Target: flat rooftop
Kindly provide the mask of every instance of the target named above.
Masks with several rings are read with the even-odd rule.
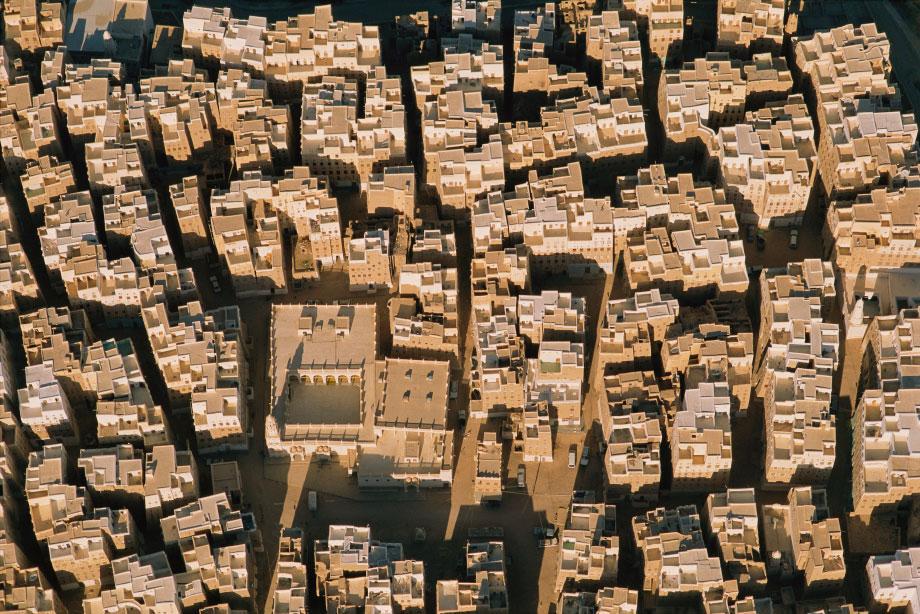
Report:
[[[393,424],[438,429],[444,429],[446,425],[449,378],[449,364],[443,361],[391,359],[386,361],[386,376],[382,412],[379,422],[383,424]]]
[[[291,384],[291,397],[287,405],[284,417],[286,424],[336,425],[361,423],[361,387],[355,384],[317,384],[297,382]]]

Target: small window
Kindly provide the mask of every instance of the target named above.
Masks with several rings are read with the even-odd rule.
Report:
[[[404,392],[403,396],[403,400],[404,402],[408,402],[410,399],[411,395],[411,391],[408,391],[408,390]]]
[[[428,372],[426,378],[429,382],[433,381],[434,371],[433,373],[433,370]]]
[[[429,391],[426,395],[426,402],[431,403],[431,402],[433,399],[433,393]]]

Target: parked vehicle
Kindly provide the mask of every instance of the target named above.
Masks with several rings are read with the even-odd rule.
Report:
[[[221,293],[222,289],[219,283],[218,279],[215,275],[211,275],[209,279],[213,289],[215,293]]]
[[[517,477],[517,486],[520,488],[526,488],[526,471],[525,467],[522,463],[518,468]]]
[[[573,469],[576,467],[577,451],[577,446],[574,444],[570,446],[568,454],[568,468]]]
[[[315,513],[317,510],[318,504],[317,495],[316,491],[308,491],[308,507],[309,511]]]
[[[583,467],[589,465],[590,459],[590,447],[586,444],[583,449],[580,463]]]
[[[798,240],[799,230],[794,228],[790,232],[790,248],[794,250],[798,248]]]
[[[458,397],[459,387],[457,379],[451,382],[449,396],[450,400],[456,400]]]

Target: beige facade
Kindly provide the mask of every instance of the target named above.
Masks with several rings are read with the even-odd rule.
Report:
[[[566,592],[560,595],[556,610],[557,614],[581,614],[585,612],[603,612],[607,614],[637,614],[639,610],[639,592],[622,587],[607,587],[594,592]]]
[[[920,396],[914,383],[915,360],[920,351],[920,314],[915,310],[903,310],[896,316],[878,316],[869,327],[866,349],[871,384],[863,393],[854,414],[853,476],[852,495],[855,512],[868,516],[878,511],[891,511],[915,493],[920,485],[914,470],[916,452],[912,445],[914,432],[920,432],[920,420],[914,410]]]
[[[808,487],[790,488],[787,505],[776,504],[763,506],[764,548],[767,554],[767,573],[786,581],[797,575],[803,576],[806,591],[818,592],[840,587],[845,575],[844,549],[839,518],[828,516],[827,497],[825,490]]]
[[[758,350],[763,371],[759,392],[764,398],[766,437],[766,479],[771,482],[820,484],[827,480],[835,460],[836,442],[835,416],[831,411],[831,385],[839,350],[839,327],[822,319],[834,297],[834,278],[830,263],[813,260],[806,260],[800,263],[790,263],[786,268],[766,269],[761,275],[761,337]]]
[[[798,225],[802,222],[816,174],[817,152],[813,136],[814,127],[803,99],[798,95],[793,95],[784,102],[772,104],[758,111],[749,111],[744,122],[731,127],[721,127],[717,136],[721,181],[729,198],[739,208],[739,221],[761,227]]]
[[[504,546],[502,542],[468,542],[466,549],[466,580],[439,580],[436,589],[436,614],[458,614],[464,612],[481,612],[489,614],[507,614],[509,606],[508,593],[505,572]]]
[[[392,216],[398,214],[408,217],[414,216],[415,210],[416,186],[414,166],[388,166],[379,173],[372,173],[368,178],[367,197],[368,216]]]
[[[0,193],[0,318],[15,320],[21,310],[37,306],[40,296],[40,291],[29,260],[19,240],[17,228],[22,226],[18,222],[14,225],[10,209],[5,196]]]
[[[393,285],[394,270],[390,234],[388,228],[378,228],[365,231],[362,236],[353,238],[349,241],[348,264],[349,288],[352,292],[362,292],[373,293],[381,289],[389,290]]]
[[[719,558],[709,557],[701,531],[699,514],[695,505],[686,505],[671,509],[657,508],[632,517],[632,527],[637,549],[642,552],[644,564],[644,575],[643,590],[646,594],[657,595],[660,600],[671,598],[680,599],[721,587],[724,583]]]
[[[899,107],[881,98],[853,98],[822,103],[817,112],[823,119],[818,152],[818,167],[825,190],[833,198],[869,190],[895,175],[903,168],[916,163],[915,145],[919,131],[914,116],[900,111]]]
[[[307,575],[307,561],[305,557],[305,548],[303,531],[298,528],[282,528],[280,532],[279,549],[275,571],[277,578],[275,590],[272,596],[272,606],[273,612],[288,612],[295,613],[307,611],[310,593]]]
[[[734,207],[726,202],[724,192],[704,183],[696,184],[690,174],[683,174],[670,178],[665,175],[663,167],[656,165],[640,172],[637,178],[628,179],[620,189],[619,200],[626,206],[615,210],[614,230],[618,244],[623,246],[627,278],[633,291],[649,290],[654,286],[679,298],[716,293],[720,295],[743,294],[748,285],[743,243],[740,237]]]
[[[505,182],[504,160],[501,138],[497,135],[491,135],[488,141],[479,146],[469,150],[459,149],[446,149],[438,152],[433,180],[442,210],[449,217],[456,216],[473,208],[477,200],[490,192],[503,189]]]
[[[406,160],[405,112],[402,103],[400,79],[388,77],[383,67],[379,67],[367,76],[366,83],[352,78],[326,76],[320,83],[304,85],[301,125],[301,151],[303,163],[310,166],[316,174],[328,176],[333,184],[356,184],[366,191],[370,175],[386,166],[403,164]],[[362,113],[358,113],[359,93],[364,102]]]
[[[422,146],[424,157],[424,176],[427,184],[436,188],[435,180],[437,176],[438,152],[450,149],[472,149],[481,141],[498,130],[498,117],[494,101],[483,99],[482,90],[470,90],[450,89],[440,93],[435,100],[425,102],[422,111]]]
[[[248,413],[244,401],[244,391],[247,384],[247,365],[242,343],[239,314],[236,306],[205,312],[197,301],[181,306],[177,312],[170,312],[164,302],[144,308],[141,315],[157,365],[168,387],[173,410],[177,408],[191,408],[199,454],[229,449],[244,450],[248,447]]]
[[[68,456],[63,446],[59,444],[49,444],[39,451],[30,453],[27,469],[24,488],[32,523],[32,530],[39,541],[46,540],[68,523],[82,519],[90,508],[89,498],[84,488],[67,483],[68,473]]]
[[[500,35],[501,25],[501,0],[451,0],[451,30],[461,32],[470,32],[483,38],[498,39]]]
[[[473,497],[475,502],[495,500],[501,502],[503,487],[503,457],[502,453],[503,445],[502,441],[495,432],[483,432],[476,448]]]
[[[609,98],[590,87],[586,92],[578,96],[561,100],[552,105],[541,109],[540,123],[501,123],[500,132],[505,163],[510,173],[520,174],[531,169],[549,172],[552,168],[574,160],[599,173],[607,172],[621,174],[634,172],[646,160],[647,138],[641,103],[634,98]]]
[[[21,52],[37,53],[44,49],[55,47],[63,42],[64,24],[66,20],[65,7],[55,2],[40,2],[36,0],[12,0],[5,3],[3,13],[5,42]]]
[[[242,179],[232,182],[227,190],[214,190],[210,199],[211,214],[210,218],[211,232],[216,250],[230,274],[236,295],[242,297],[281,293],[286,292],[281,223],[270,204],[273,195],[271,179],[266,179],[257,171],[251,171],[243,174]]]
[[[581,410],[585,363],[585,348],[583,343],[573,343],[569,341],[543,341],[539,346],[537,357],[527,360],[526,383],[526,398],[528,402],[542,401],[548,403],[552,423],[561,429],[579,429],[582,425]]]
[[[686,375],[687,385],[680,408],[677,412],[670,432],[671,448],[674,481],[672,486],[675,490],[706,491],[724,488],[727,484],[732,462],[731,399],[728,384],[719,377],[708,374],[703,375],[704,379],[700,381],[695,368]]]
[[[916,185],[920,174],[920,167],[914,166],[905,177],[900,177],[890,186],[874,188],[870,193],[833,200],[828,210],[824,238],[830,246],[830,257],[842,282],[844,316],[853,314],[859,303],[866,299],[876,303],[880,300],[884,284],[879,284],[879,278],[885,276],[885,270],[909,267],[920,259],[918,250],[917,217],[920,209],[916,203],[920,202],[920,186]],[[847,335],[862,335],[868,322],[846,318]],[[871,318],[873,312],[869,311],[863,316]]]
[[[538,295],[519,295],[517,305],[518,327],[520,335],[526,337],[531,344],[540,344],[544,341],[566,341],[579,342],[584,340],[586,319],[585,310],[585,301],[583,297],[573,296],[570,292],[544,291]]]
[[[767,579],[763,553],[760,546],[760,532],[758,511],[754,488],[742,488],[713,493],[707,496],[706,507],[710,539],[717,548],[730,577],[738,582],[739,587],[743,590],[760,590],[766,585]]]
[[[197,258],[209,254],[211,250],[207,231],[205,198],[197,176],[187,176],[179,183],[171,185],[169,191],[171,200],[179,226],[184,253],[187,258]]]
[[[176,508],[191,502],[199,496],[198,471],[194,457],[190,451],[178,450],[172,445],[154,446],[145,456],[144,473],[144,504],[148,523],[159,521],[162,517],[170,515]]]
[[[435,101],[442,92],[453,90],[470,91],[482,91],[483,97],[499,102],[503,95],[505,84],[504,80],[503,49],[501,45],[481,41],[461,32],[456,38],[445,38],[441,40],[445,59],[411,67],[410,75],[417,108],[422,112],[426,102]]]
[[[71,163],[50,157],[43,157],[36,161],[29,162],[20,177],[24,194],[34,221],[39,224],[44,218],[44,211],[56,198],[77,190]]]
[[[594,492],[590,492],[573,494],[565,526],[560,535],[558,565],[556,572],[555,585],[557,593],[568,587],[598,583],[605,585],[616,585],[619,556],[619,538],[617,534],[616,508],[594,500]]]
[[[718,48],[736,52],[763,51],[778,54],[782,51],[784,39],[784,28],[785,6],[784,0],[720,0],[718,4],[717,19],[718,36],[717,41]]]
[[[917,562],[920,558],[920,549],[912,547],[898,550],[892,554],[882,554],[869,557],[866,567],[866,572],[868,579],[868,587],[873,605],[881,606],[890,609],[904,608],[907,612],[915,610],[920,599],[920,579],[917,572],[918,566]]]
[[[587,20],[586,43],[585,52],[589,62],[600,69],[602,85],[612,98],[642,98],[644,82],[641,47],[636,21],[621,19],[620,13],[610,10],[605,10],[599,15],[591,15]]]

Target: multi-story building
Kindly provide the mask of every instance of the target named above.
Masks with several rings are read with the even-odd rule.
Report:
[[[361,237],[352,238],[349,242],[348,265],[349,289],[353,292],[364,291],[372,294],[380,289],[389,290],[393,285],[393,257],[389,230],[385,227],[366,230]]]
[[[588,18],[586,36],[586,56],[595,72],[600,69],[601,83],[607,93],[614,98],[642,98],[644,83],[641,48],[636,21],[624,20],[617,11],[607,10],[598,15],[592,15]]]
[[[184,254],[188,258],[197,258],[205,256],[211,252],[207,229],[207,208],[202,188],[199,184],[199,178],[195,175],[186,177],[179,183],[171,185],[169,189],[170,199],[178,222]]]
[[[778,55],[782,51],[784,38],[785,0],[721,0],[718,4],[717,21],[718,36],[716,45],[721,49],[737,53],[745,53],[763,51]]]
[[[380,171],[386,166],[403,164],[406,160],[405,112],[402,103],[400,80],[395,77],[389,78],[381,65],[367,76],[366,82],[347,77],[327,76],[317,83],[305,84],[303,91],[303,109],[301,121],[301,152],[303,163],[310,166],[316,174],[326,176],[336,185],[357,184],[365,191],[371,174]],[[364,106],[359,114],[359,93]]]
[[[132,143],[128,144],[104,143],[86,143],[85,154],[90,188],[97,196],[113,192],[117,186],[143,189],[149,187],[147,175],[137,144]]]
[[[503,488],[503,443],[496,432],[483,432],[477,445],[475,460],[474,486],[473,495],[475,502],[479,503],[485,501],[501,501]]]
[[[583,342],[585,334],[585,298],[574,296],[570,292],[544,291],[539,295],[519,295],[517,302],[518,328],[520,335],[536,346],[544,341],[562,341]]]
[[[270,204],[272,196],[272,182],[257,171],[250,171],[243,174],[242,179],[231,183],[228,190],[214,190],[210,200],[211,215],[210,222],[212,235],[215,247],[231,276],[236,294],[242,297],[286,292],[281,224]]]
[[[70,402],[50,363],[42,363],[25,367],[25,387],[18,391],[18,403],[21,421],[27,432],[33,439],[45,443],[54,442],[75,443],[80,434]]]
[[[870,516],[877,511],[891,511],[920,489],[920,483],[910,468],[917,453],[912,444],[912,435],[920,430],[920,418],[914,410],[920,396],[915,380],[916,370],[915,362],[920,354],[920,314],[914,309],[901,311],[897,316],[878,316],[869,327],[866,349],[869,383],[858,402],[853,423],[854,441],[852,454],[853,470],[852,498],[854,510],[862,515]]]
[[[178,408],[191,408],[199,454],[228,449],[246,449],[248,445],[249,415],[243,397],[248,378],[246,358],[242,346],[241,324],[237,307],[204,312],[198,302],[194,300],[171,313],[163,302],[143,309],[141,315],[157,365],[167,385],[173,412]]]
[[[598,583],[604,585],[616,585],[619,554],[619,539],[617,535],[616,514],[615,506],[594,501],[594,492],[581,491],[573,495],[568,512],[565,527],[560,533],[558,566],[556,571],[555,588],[557,593],[574,587]]]
[[[641,552],[644,566],[643,590],[648,594],[657,595],[660,600],[685,598],[719,588],[724,584],[719,558],[709,557],[701,531],[699,514],[695,505],[685,505],[673,509],[657,508],[632,517],[632,526],[637,550]]]
[[[19,240],[17,229],[21,224],[15,223],[5,196],[0,195],[0,319],[15,320],[20,312],[37,306],[41,294],[29,260]]]
[[[670,60],[681,57],[684,28],[684,16],[683,3],[678,0],[625,0],[624,8],[630,9],[638,15],[639,24],[647,33],[650,52],[658,58],[662,66],[666,65]]]
[[[605,314],[605,325],[600,329],[599,354],[598,358],[604,366],[604,372],[608,374],[652,368],[653,345],[658,346],[663,342],[669,329],[677,320],[679,309],[678,301],[669,294],[662,294],[656,287],[648,291],[636,292],[633,297],[608,301]]]
[[[727,484],[732,461],[731,404],[730,390],[726,382],[703,369],[690,368],[685,376],[687,381],[681,407],[676,414],[673,426],[669,434],[674,478],[673,487],[678,490],[708,490],[724,488]]]
[[[891,71],[890,54],[890,44],[886,34],[880,31],[875,23],[871,21],[861,25],[848,24],[828,30],[815,32],[811,37],[797,37],[793,39],[793,54],[797,70],[803,81],[803,85],[809,104],[813,104],[820,131],[824,130],[825,118],[821,110],[823,103],[861,97],[899,97],[898,91],[889,81]]]
[[[332,196],[327,181],[311,173],[309,167],[300,166],[286,170],[284,176],[273,184],[273,210],[277,212],[282,230],[286,232],[293,231],[297,236],[298,244],[305,243],[309,246],[309,258],[313,267],[328,267],[345,260],[342,239],[342,227],[337,200]]]
[[[562,429],[576,429],[582,426],[581,410],[585,363],[585,348],[583,343],[574,343],[570,341],[545,341],[539,344],[538,356],[527,360],[526,385],[526,397],[528,402],[547,402],[549,409],[552,423]]]
[[[535,403],[527,403],[519,414],[514,414],[512,418],[519,417],[518,438],[521,442],[524,462],[553,462],[553,436],[549,410],[545,401]]]
[[[484,98],[493,100],[499,105],[504,95],[504,85],[503,46],[481,41],[465,33],[461,33],[455,38],[442,38],[442,46],[444,53],[444,59],[412,67],[410,73],[417,108],[422,112],[426,102],[435,101],[442,92],[453,90],[470,91],[481,91]]]
[[[724,192],[705,184],[695,184],[691,175],[683,174],[668,178],[662,166],[656,165],[642,171],[636,178],[625,181],[619,192],[619,199],[626,208],[617,208],[614,226],[618,244],[623,246],[627,278],[633,291],[649,290],[654,286],[679,298],[696,295],[722,295],[743,294],[749,286],[743,246],[733,205],[726,202]]]
[[[833,374],[836,368],[839,348],[839,333],[837,325],[822,320],[822,304],[827,305],[834,299],[834,279],[830,263],[806,259],[803,263],[790,263],[786,268],[766,269],[761,278],[762,306],[761,340],[759,350],[763,355],[761,365],[764,374],[760,386],[764,398],[766,437],[766,479],[771,482],[820,484],[826,481],[834,464],[836,448],[835,416],[831,409]]]
[[[26,474],[24,490],[26,496],[34,534],[37,540],[46,540],[68,523],[82,519],[85,513],[90,509],[88,496],[84,488],[67,483],[68,471],[67,453],[61,444],[49,444],[38,451],[30,453]]]
[[[806,591],[817,592],[840,587],[845,575],[844,549],[839,519],[828,515],[826,492],[822,489],[813,489],[809,486],[789,489],[788,504],[763,505],[762,510],[764,533],[764,549],[767,554],[767,574],[786,582],[796,576],[803,576]]]
[[[298,528],[281,528],[279,543],[279,549],[275,571],[277,579],[272,597],[272,607],[274,612],[307,612],[310,593],[308,584],[303,531]]]
[[[729,490],[713,493],[707,496],[706,507],[710,540],[718,550],[729,577],[737,581],[741,590],[760,590],[766,585],[767,579],[763,553],[760,546],[760,533],[758,512],[753,488]]]
[[[199,497],[198,473],[197,467],[193,454],[189,451],[178,450],[172,445],[154,446],[145,456],[144,473],[144,505],[148,523],[157,522],[163,517],[171,515],[176,508],[188,504]]]
[[[557,614],[582,614],[586,612],[617,614],[637,614],[639,610],[639,592],[623,587],[607,587],[594,592],[565,592],[560,595],[556,610]]]
[[[608,489],[619,494],[627,494],[638,500],[656,500],[661,478],[661,455],[662,431],[658,416],[650,416],[643,412],[619,414],[608,412],[603,418],[604,430],[607,447],[604,453],[604,468]]]
[[[144,495],[144,459],[142,453],[134,449],[131,444],[120,444],[113,448],[95,448],[81,450],[77,463],[78,469],[82,471],[89,492],[94,503],[126,508],[130,504],[139,504]]]
[[[755,344],[749,321],[732,324],[719,322],[707,308],[697,309],[687,307],[681,312],[680,325],[672,328],[662,344],[659,356],[663,372],[673,377],[682,376],[687,385],[691,380],[710,377],[727,385],[731,396],[732,416],[745,414],[749,405],[753,378],[753,365]]]
[[[903,269],[920,261],[916,219],[920,211],[920,185],[916,184],[920,176],[920,167],[914,166],[905,177],[900,176],[888,186],[875,188],[869,193],[833,200],[828,210],[824,236],[830,252],[829,258],[833,263],[840,279],[844,320],[848,337],[862,338],[874,315],[896,315],[880,311],[886,270]]]
[[[497,40],[500,36],[501,26],[501,0],[451,0],[451,30],[458,32],[469,32],[484,38]]]
[[[758,111],[749,111],[744,122],[733,126],[720,128],[717,137],[721,181],[729,198],[739,209],[738,217],[741,222],[756,225],[762,228],[801,224],[810,196],[816,172],[817,154],[813,135],[814,127],[803,99],[800,95],[793,95],[783,102],[776,102]]]
[[[408,218],[413,217],[415,212],[416,184],[414,166],[388,166],[381,172],[369,175],[366,195],[368,215],[372,217],[402,215]]]
[[[438,580],[436,591],[436,613],[441,614],[458,614],[472,611],[493,614],[507,614],[509,605],[505,569],[504,546],[502,542],[468,542],[466,550],[466,577],[465,581],[449,580]]]
[[[831,199],[851,196],[858,192],[866,191],[895,176],[901,169],[916,163],[917,124],[913,114],[900,112],[898,105],[893,105],[883,97],[876,98],[861,97],[852,99],[846,98],[822,103],[818,111],[823,120],[818,149],[818,169],[826,192]]]
[[[442,91],[435,100],[425,102],[422,111],[422,148],[424,157],[423,174],[428,185],[435,187],[434,181],[437,175],[438,152],[449,149],[472,149],[489,135],[498,131],[498,117],[494,100],[483,99],[482,90],[471,90],[451,89]]]
[[[12,0],[5,3],[3,9],[4,41],[18,52],[34,54],[59,45],[63,42],[64,26],[66,19],[65,7],[54,1],[41,2],[37,0]]]
[[[610,98],[593,87],[575,97],[558,100],[552,105],[541,109],[541,121],[536,123],[504,123],[499,127],[505,163],[511,176],[520,178],[527,171],[533,169],[546,173],[553,168],[574,160],[599,173],[633,174],[645,162],[648,142],[641,104],[635,98]]]
[[[20,176],[23,192],[34,222],[38,225],[44,221],[44,209],[58,198],[66,194],[76,191],[76,185],[71,164],[66,161],[59,161],[56,157],[44,156],[35,161],[28,162],[24,170]]]
[[[920,601],[920,579],[917,574],[920,567],[920,548],[911,547],[906,549],[900,549],[892,554],[882,554],[870,556],[866,566],[866,571],[872,604],[890,609],[904,608],[908,612],[916,610]]]
[[[438,152],[433,179],[442,210],[446,215],[455,217],[471,210],[478,199],[493,191],[503,189],[505,184],[504,158],[501,138],[493,133],[488,140],[480,146],[468,150],[460,149],[447,149]]]
[[[277,105],[267,102],[260,105],[238,110],[237,118],[233,125],[233,145],[231,153],[236,170],[240,173],[255,170],[268,174],[278,173],[291,166],[293,146],[292,141],[294,133],[290,108],[286,105]]]
[[[608,198],[591,198],[586,196],[581,167],[577,162],[553,170],[551,174],[541,177],[534,170],[529,173],[527,182],[518,186],[513,193],[490,195],[486,202],[480,201],[476,208],[473,223],[476,249],[484,251],[500,248],[503,242],[513,245],[523,244],[529,250],[531,263],[535,270],[548,274],[566,274],[577,277],[611,274],[613,263],[613,212]]]

